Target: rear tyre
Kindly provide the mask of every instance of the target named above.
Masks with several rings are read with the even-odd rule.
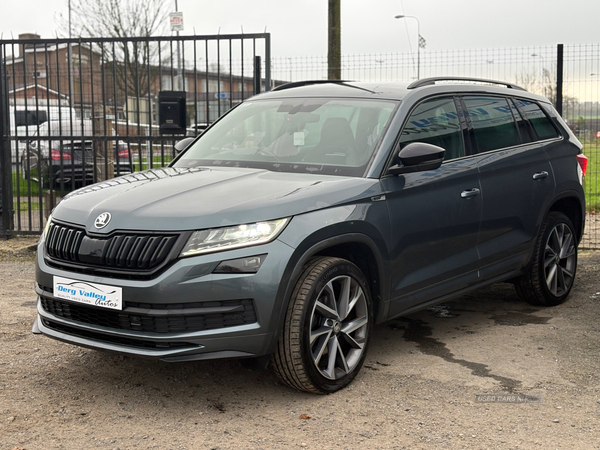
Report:
[[[328,257],[320,257],[312,259],[305,265],[293,291],[286,316],[284,325],[272,363],[275,372],[284,383],[298,390],[320,394],[331,393],[341,389],[350,383],[358,373],[364,361],[372,327],[372,306],[369,292],[364,275],[354,264],[344,259]]]
[[[561,304],[566,300],[573,286],[575,278],[577,265],[577,238],[571,220],[561,212],[550,212],[542,225],[535,247],[532,259],[524,274],[516,281],[515,288],[518,295],[527,302],[534,305],[549,306]]]

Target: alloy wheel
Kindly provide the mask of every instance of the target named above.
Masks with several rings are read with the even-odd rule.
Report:
[[[366,296],[359,283],[352,277],[344,275],[332,279],[325,285],[318,295],[310,317],[310,324],[309,347],[314,365],[325,378],[332,380],[336,380],[353,371],[359,363],[364,352],[368,334],[368,309]]]
[[[546,280],[546,284],[549,290],[554,296],[559,297],[570,288],[574,280],[576,257],[576,243],[571,229],[564,223],[558,223],[552,230],[549,235],[545,246],[544,261],[544,275]]]

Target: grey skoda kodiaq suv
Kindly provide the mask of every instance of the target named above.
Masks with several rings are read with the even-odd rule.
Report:
[[[512,281],[523,300],[538,305],[557,305],[567,298],[575,280],[578,244],[582,236],[585,212],[582,187],[587,159],[581,153],[581,145],[547,100],[513,85],[488,80],[435,78],[403,83],[308,82],[288,84],[243,102],[191,142],[167,168],[153,169],[72,191],[54,210],[39,242],[35,290],[39,298],[33,332],[78,345],[174,362],[226,358],[262,357],[289,386],[314,393],[333,392],[349,384],[363,365],[373,325],[496,282]]]

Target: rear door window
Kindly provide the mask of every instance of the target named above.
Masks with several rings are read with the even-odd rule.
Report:
[[[542,110],[538,104],[520,99],[516,99],[515,101],[520,110],[522,111],[526,118],[531,124],[537,135],[538,140],[552,139],[558,137],[558,132],[547,115]]]
[[[506,98],[498,97],[479,97],[465,97],[464,102],[470,117],[478,150],[478,152],[484,152],[519,145],[520,141],[519,135],[513,114],[510,106]]]
[[[441,147],[446,150],[444,159],[447,160],[464,156],[462,134],[460,123],[455,103],[452,97],[428,99],[416,107],[410,115],[401,134],[400,142],[402,147],[412,142],[423,142]]]
[[[526,143],[534,142],[536,139],[533,129],[531,127],[524,118],[519,109],[515,106],[514,99],[508,101],[509,102],[514,119],[515,118],[521,139],[521,142],[525,144]]]

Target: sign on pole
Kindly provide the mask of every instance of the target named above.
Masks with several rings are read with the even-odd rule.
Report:
[[[171,31],[183,31],[184,28],[183,23],[183,12],[172,12],[169,14]]]

